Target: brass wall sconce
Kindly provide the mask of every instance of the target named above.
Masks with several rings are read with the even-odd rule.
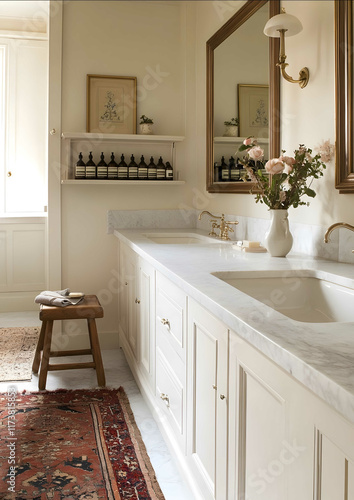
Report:
[[[301,22],[294,16],[286,13],[284,7],[281,13],[269,19],[264,28],[264,34],[269,37],[280,38],[279,62],[276,64],[281,68],[281,73],[285,80],[292,83],[299,83],[300,87],[304,88],[307,84],[309,80],[309,69],[306,67],[302,68],[299,73],[299,79],[295,80],[289,75],[287,73],[285,68],[289,65],[286,63],[285,46],[285,37],[293,36],[301,32],[303,28]]]

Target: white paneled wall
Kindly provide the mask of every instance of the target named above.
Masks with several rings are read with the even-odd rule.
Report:
[[[0,312],[26,310],[36,309],[38,308],[33,302],[35,295],[40,291],[46,288],[45,248],[46,228],[45,219],[39,219],[39,222],[12,222],[10,218],[7,222],[0,222]]]

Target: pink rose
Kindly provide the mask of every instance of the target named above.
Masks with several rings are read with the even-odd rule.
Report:
[[[291,157],[282,155],[279,158],[279,160],[283,161],[285,164],[284,169],[284,173],[288,174],[293,170],[293,166],[295,163],[295,159]]]
[[[249,157],[253,159],[255,161],[260,160],[262,159],[264,154],[264,150],[258,146],[253,146],[248,152]]]
[[[269,174],[278,174],[283,172],[284,168],[284,162],[282,161],[278,158],[275,158],[270,160],[265,164],[265,168]]]
[[[253,141],[254,141],[254,137],[250,137],[246,138],[243,142],[243,143],[245,146],[249,146],[252,145]]]

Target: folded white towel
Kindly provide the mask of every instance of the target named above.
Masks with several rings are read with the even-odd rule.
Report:
[[[35,299],[35,303],[43,304],[46,305],[64,307],[70,305],[76,305],[83,300],[83,297],[75,298],[69,298],[70,289],[66,289],[61,291],[44,291],[39,294]]]

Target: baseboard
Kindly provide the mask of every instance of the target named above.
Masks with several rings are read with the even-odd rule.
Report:
[[[19,292],[0,292],[0,313],[13,312],[39,311],[39,305],[34,302],[34,298],[40,293],[40,291]]]
[[[178,470],[182,478],[188,485],[194,496],[195,500],[205,500],[198,487],[187,463],[186,457],[181,450],[178,442],[174,437],[174,431],[162,411],[157,407],[153,390],[147,382],[136,363],[134,355],[129,345],[126,341],[123,335],[119,335],[119,344],[123,351],[129,366],[142,395],[150,410],[157,424],[165,442],[169,450],[177,465]]]

